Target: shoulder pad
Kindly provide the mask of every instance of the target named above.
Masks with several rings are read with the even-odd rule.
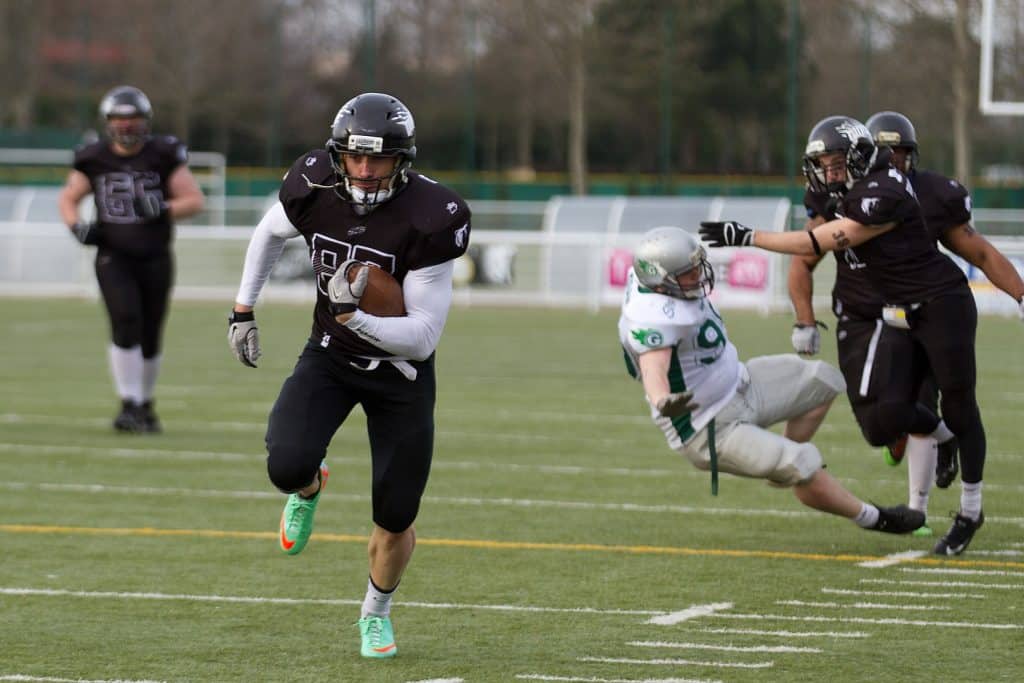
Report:
[[[411,269],[438,264],[461,256],[468,248],[471,225],[471,211],[465,201],[452,190],[422,175],[410,173],[409,186],[396,199],[413,204],[408,211],[413,226],[418,236],[411,257]]]
[[[290,206],[295,206],[311,195],[316,188],[311,188],[309,183],[327,185],[332,185],[335,181],[334,173],[326,150],[317,149],[300,156],[292,165],[284,176],[278,197],[288,212]]]

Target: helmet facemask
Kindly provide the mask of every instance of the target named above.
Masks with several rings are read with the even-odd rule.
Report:
[[[393,197],[408,180],[407,172],[412,164],[403,153],[385,154],[379,152],[381,139],[367,136],[349,135],[347,148],[341,141],[333,138],[327,141],[326,146],[332,167],[339,181],[334,188],[339,197],[351,203],[359,213],[364,214]],[[345,155],[395,159],[394,167],[389,174],[370,178],[354,178],[347,170],[344,160]],[[360,187],[373,182],[376,186]]]
[[[132,148],[144,142],[150,133],[150,121],[152,117],[152,107],[146,95],[139,89],[129,86],[120,86],[108,92],[101,101],[99,108],[100,116],[104,123],[107,135],[114,142],[123,148]]]
[[[392,198],[407,185],[409,168],[416,156],[415,127],[411,112],[397,98],[381,93],[364,93],[350,100],[339,110],[332,125],[332,135],[325,145],[337,180],[334,189],[340,198],[352,204],[357,213],[365,214]],[[348,172],[343,155],[395,158],[394,168],[388,175],[367,179],[354,177]]]

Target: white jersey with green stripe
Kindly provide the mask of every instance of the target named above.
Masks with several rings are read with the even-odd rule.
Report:
[[[627,369],[631,376],[641,381],[638,356],[657,349],[670,348],[674,350],[669,369],[668,381],[671,392],[691,391],[700,407],[691,414],[671,420],[680,441],[685,442],[704,427],[733,397],[739,384],[742,371],[736,348],[728,339],[723,320],[707,298],[684,300],[657,293],[639,284],[634,272],[630,269],[618,325],[620,341],[624,350]],[[665,421],[652,408],[652,416],[658,421]]]

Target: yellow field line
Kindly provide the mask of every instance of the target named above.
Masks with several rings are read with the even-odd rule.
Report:
[[[816,561],[854,562],[877,561],[885,558],[879,556],[842,554],[833,555],[780,551],[747,550],[661,546],[636,546],[581,543],[580,544],[432,538],[417,537],[417,545],[428,546],[501,550],[536,550],[655,555],[807,560]],[[190,529],[120,528],[39,525],[0,524],[0,532],[27,534],[50,534],[116,536],[226,538],[244,539],[277,539],[277,532]],[[901,564],[939,565],[978,568],[982,567],[1024,570],[1024,563],[992,560],[922,557],[903,560]],[[369,540],[366,536],[345,534],[315,533],[315,537],[319,542],[365,543]]]

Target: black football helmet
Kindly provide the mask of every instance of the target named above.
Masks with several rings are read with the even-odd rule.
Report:
[[[845,116],[830,116],[818,122],[812,129],[807,142],[803,164],[803,171],[812,191],[841,194],[850,189],[855,181],[865,176],[876,161],[878,150],[867,128],[858,120]],[[822,155],[835,152],[844,152],[846,159],[846,180],[829,183],[825,171],[820,162]]]
[[[331,138],[325,144],[333,168],[340,182],[334,188],[342,198],[367,211],[395,196],[408,182],[407,172],[416,156],[414,119],[408,108],[395,97],[380,93],[364,93],[353,98],[343,105],[334,119]],[[393,171],[387,176],[370,179],[377,181],[377,189],[372,191],[353,186],[342,159],[343,154],[398,158]]]
[[[903,148],[908,150],[902,171],[909,173],[915,169],[918,159],[918,146],[914,126],[906,116],[898,112],[892,111],[882,111],[873,115],[867,120],[866,125],[877,146],[887,146],[894,149]]]
[[[129,86],[119,86],[106,93],[99,104],[99,114],[109,138],[122,146],[129,148],[133,147],[148,136],[150,131],[150,121],[152,117],[152,108],[149,100],[145,94],[137,88]],[[142,118],[140,125],[128,127],[121,126],[115,127],[110,125],[110,120],[120,118]]]

